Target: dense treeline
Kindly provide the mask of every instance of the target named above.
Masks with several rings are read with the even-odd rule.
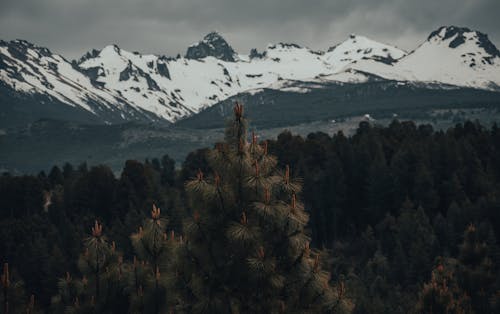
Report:
[[[445,131],[434,131],[430,125],[417,126],[412,122],[395,121],[387,127],[373,126],[366,122],[361,123],[353,137],[345,137],[341,132],[331,137],[321,133],[310,134],[306,139],[284,132],[270,146],[282,165],[290,163],[304,180],[304,197],[306,209],[312,213],[311,229],[317,246],[332,249],[334,260],[334,274],[347,277],[355,296],[356,311],[360,313],[408,312],[416,307],[423,283],[431,280],[430,275],[434,268],[453,262],[458,269],[452,272],[459,281],[460,297],[468,298],[472,308],[465,310],[480,313],[496,312],[500,300],[497,292],[500,286],[498,239],[500,235],[500,131],[496,125],[489,130],[477,123],[467,122]],[[474,234],[474,243],[468,243],[464,233],[466,229]],[[467,272],[475,273],[468,278]]]
[[[67,164],[61,168],[54,166],[47,176],[43,171],[37,176],[25,176],[15,177],[5,174],[0,177],[0,197],[1,201],[0,222],[0,250],[3,260],[9,262],[21,276],[28,294],[35,294],[42,308],[50,306],[51,297],[57,294],[57,281],[67,271],[71,273],[77,272],[76,260],[81,252],[82,240],[88,236],[90,226],[97,220],[107,228],[107,233],[128,256],[132,251],[129,235],[134,232],[149,212],[153,203],[158,204],[170,218],[172,228],[180,230],[183,206],[179,187],[175,183],[174,161],[166,156],[160,160],[156,159],[143,163],[136,161],[127,161],[118,180],[107,166],[97,166],[89,169],[85,163],[77,167]]]
[[[374,126],[364,121],[353,136],[314,133],[304,138],[284,132],[276,140],[267,142],[269,153],[275,155],[278,169],[289,167],[291,173],[303,179],[303,191],[298,195],[311,219],[302,232],[311,237],[311,247],[329,251],[321,260],[331,273],[331,282],[339,292],[345,284],[347,297],[355,313],[497,313],[500,306],[499,248],[497,240],[500,236],[500,130],[495,126],[488,129],[477,123],[467,122],[445,131],[436,131],[427,125],[417,126],[411,122],[394,121],[387,127]],[[58,302],[64,302],[61,283],[76,282],[76,277],[90,281],[94,272],[82,267],[80,261],[95,253],[82,253],[92,239],[101,239],[102,228],[108,241],[103,250],[112,252],[108,267],[128,273],[140,266],[133,259],[145,261],[152,258],[134,239],[141,224],[145,233],[150,220],[152,203],[161,209],[161,217],[168,217],[168,223],[161,221],[162,230],[201,239],[193,227],[201,209],[210,211],[212,199],[190,197],[184,183],[205,173],[210,176],[210,185],[216,185],[214,169],[233,186],[238,184],[233,175],[224,173],[225,166],[214,162],[214,152],[223,151],[219,143],[214,150],[199,150],[190,154],[178,171],[168,156],[143,162],[127,161],[118,177],[106,166],[87,167],[67,164],[36,176],[12,176],[5,174],[0,177],[0,250],[2,260],[9,263],[9,279],[20,292],[11,296],[11,302],[47,311]],[[152,298],[162,291],[177,291],[180,295],[167,294],[165,303],[187,298],[200,299],[193,290],[158,283]],[[267,256],[267,245],[258,244],[256,237],[250,236],[253,240],[235,249],[242,260],[248,258],[243,247],[258,247],[254,262]],[[111,307],[122,312],[140,305],[138,299],[129,299],[128,303],[117,301]],[[236,222],[247,227],[248,209],[236,208],[233,215]],[[220,242],[224,232],[217,229],[217,223],[211,220],[209,239]],[[212,281],[208,287],[200,284],[202,291],[214,293],[214,299],[224,292],[214,289],[222,284]],[[273,200],[291,205],[290,196],[272,192]],[[272,177],[263,163],[258,173],[268,185]],[[196,254],[213,245],[201,240],[192,248]],[[273,282],[260,286],[263,293],[275,295]],[[185,246],[168,244],[165,249],[179,255]],[[178,261],[169,260],[158,273],[169,272]],[[216,258],[208,273],[223,273]],[[252,158],[248,164],[246,177],[256,176]],[[262,192],[241,194],[248,200],[266,195]],[[184,266],[182,273],[188,273],[202,266]],[[240,310],[249,313],[253,301]],[[155,276],[145,280],[154,288]],[[278,297],[271,308],[282,306]],[[254,137],[245,149],[257,143]],[[228,195],[238,193],[225,187]],[[123,300],[123,296],[115,295],[113,300]],[[159,306],[148,311],[159,312]],[[120,293],[129,293],[125,286]],[[28,297],[34,294],[36,303]],[[221,248],[214,244],[214,251]]]

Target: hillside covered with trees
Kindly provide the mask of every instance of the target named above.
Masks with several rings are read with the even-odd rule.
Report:
[[[212,147],[191,152],[179,168],[168,156],[143,161],[127,160],[118,178],[107,166],[59,165],[37,175],[13,176],[7,173],[0,175],[0,261],[4,262],[0,288],[1,313],[449,313],[500,313],[500,179],[500,129],[495,125],[489,129],[476,122],[466,122],[444,131],[434,131],[431,126],[397,121],[384,128],[363,121],[354,135],[313,133],[304,138],[284,131],[276,140],[259,141],[257,134],[249,133],[242,106],[236,105],[223,140]]]

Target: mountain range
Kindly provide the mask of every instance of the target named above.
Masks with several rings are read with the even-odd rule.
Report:
[[[299,95],[322,92],[326,89],[339,91],[339,87],[362,87],[374,82],[386,82],[377,86],[386,90],[388,81],[393,86],[403,85],[426,90],[481,90],[497,94],[500,90],[500,52],[484,33],[463,27],[443,26],[431,33],[420,45],[410,52],[357,35],[352,35],[344,41],[324,51],[317,51],[291,43],[269,44],[264,51],[251,50],[249,54],[238,54],[218,32],[210,32],[201,41],[188,47],[184,56],[173,57],[125,51],[116,45],[109,45],[100,50],[91,50],[77,60],[69,60],[45,48],[23,40],[0,41],[0,123],[5,127],[28,123],[41,118],[52,118],[84,122],[113,124],[132,121],[167,124],[183,121],[231,99],[242,97],[260,97],[266,91]]]

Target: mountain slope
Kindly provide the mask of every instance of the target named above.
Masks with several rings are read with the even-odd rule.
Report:
[[[219,33],[211,32],[199,42],[190,46],[184,57],[170,57],[126,51],[115,45],[109,45],[100,50],[91,50],[78,60],[71,62],[45,48],[20,40],[8,42],[0,41],[0,81],[4,90],[1,105],[4,115],[4,121],[8,121],[9,112],[14,112],[18,121],[23,121],[22,114],[26,113],[25,123],[37,117],[60,118],[74,113],[74,119],[86,122],[114,123],[128,121],[172,123],[193,115],[224,100],[246,93],[254,94],[264,90],[307,93],[317,88],[331,88],[337,84],[366,84],[382,80],[430,84],[435,88],[450,88],[450,85],[493,90],[500,90],[500,53],[484,34],[464,28],[452,27],[443,27],[431,33],[424,43],[410,53],[388,45],[376,42],[365,37],[354,35],[325,52],[317,51],[291,43],[270,44],[262,53],[253,48],[249,55],[238,54]],[[57,115],[58,110],[65,114]]]
[[[174,121],[193,114],[218,102],[242,92],[253,89],[275,87],[279,89],[281,85],[276,83],[286,80],[311,80],[319,76],[326,76],[334,73],[334,67],[326,61],[324,54],[293,44],[282,43],[268,46],[263,53],[254,52],[253,56],[235,55],[233,49],[218,35],[210,33],[200,43],[189,48],[186,57],[170,58],[152,55],[144,55],[128,52],[116,46],[107,46],[103,50],[91,52],[78,61],[78,65],[83,71],[94,74],[93,80],[100,85],[124,97],[133,106],[149,111],[158,116],[169,121]],[[387,57],[387,54],[366,53],[365,57]],[[169,104],[169,110],[164,109]],[[365,47],[365,52],[370,48]],[[200,50],[193,52],[195,48]]]
[[[195,111],[181,103],[182,97],[174,89],[166,90],[171,84],[171,71],[168,66],[168,60],[164,57],[160,57],[153,55],[143,55],[126,51],[115,45],[110,45],[99,51],[94,51],[88,54],[78,61],[78,67],[87,73],[91,74],[94,82],[115,93],[126,99],[131,106],[150,112],[160,118],[168,121],[172,121],[181,116],[189,115]]]
[[[126,99],[119,95],[100,86],[96,86],[88,76],[61,56],[53,53],[49,50],[21,40],[6,42],[0,40],[0,80],[4,89],[2,107],[18,102],[22,99],[39,99],[38,103],[34,102],[30,104],[23,102],[22,106],[31,107],[50,103],[54,107],[59,107],[61,111],[68,111],[70,106],[78,112],[85,111],[87,115],[92,115],[96,121],[109,123],[145,119],[146,115],[150,119],[155,119],[155,116],[136,108],[131,107]],[[30,110],[39,111],[37,107]],[[15,91],[13,94],[6,90]],[[7,97],[12,94],[11,98]]]
[[[251,122],[252,126],[258,129],[278,128],[318,121],[326,121],[343,119],[348,117],[365,114],[392,119],[394,115],[408,117],[417,117],[426,110],[466,108],[490,108],[497,111],[500,107],[500,92],[467,88],[457,88],[451,85],[411,83],[383,80],[365,74],[367,79],[365,83],[320,82],[322,83],[298,82],[289,86],[288,90],[266,89],[245,93],[227,99],[193,116],[179,121],[176,125],[180,127],[206,129],[223,128],[226,119],[231,117],[234,101],[242,101],[245,105],[245,111]],[[301,91],[308,89],[307,94]]]
[[[431,33],[427,40],[416,49],[404,57],[391,64],[375,63],[369,59],[352,66],[352,68],[376,74],[389,79],[426,82],[436,82],[461,86],[491,89],[498,89],[500,85],[500,53],[485,34],[465,28],[452,27],[442,27]]]
[[[370,60],[376,62],[381,62],[385,64],[391,64],[406,55],[406,52],[397,48],[388,45],[382,44],[362,36],[351,35],[348,39],[340,44],[329,49],[325,54],[325,60],[339,71],[346,66],[350,64],[355,63],[361,60]]]

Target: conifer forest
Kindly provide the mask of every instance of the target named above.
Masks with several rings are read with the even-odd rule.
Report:
[[[114,173],[107,165],[63,164],[32,175],[0,174],[0,313],[148,313],[433,313],[500,313],[500,128],[469,121],[436,131],[431,125],[395,120],[387,126],[362,121],[353,135],[313,133],[303,137],[284,130],[276,139],[262,140],[247,121],[243,105],[236,103],[222,139],[211,147],[191,152],[180,166],[167,155],[145,160],[125,160],[121,173]]]

